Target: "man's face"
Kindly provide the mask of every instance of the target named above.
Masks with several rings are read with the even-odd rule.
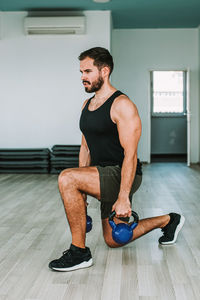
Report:
[[[101,72],[93,63],[94,60],[88,57],[81,61],[80,62],[80,71],[82,74],[81,79],[85,88],[85,91],[89,93],[97,92],[102,86],[104,82],[103,78],[102,77]]]

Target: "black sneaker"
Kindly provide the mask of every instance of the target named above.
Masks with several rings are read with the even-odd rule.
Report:
[[[162,227],[163,236],[159,238],[159,243],[163,245],[167,245],[172,244],[176,242],[179,231],[180,231],[184,224],[185,220],[184,216],[174,213],[170,213],[170,221],[163,229]]]
[[[63,252],[63,256],[58,259],[54,260],[49,263],[49,268],[56,271],[71,271],[79,269],[84,268],[90,267],[93,263],[91,253],[89,248],[87,246],[85,249],[81,249],[71,244],[70,249]]]

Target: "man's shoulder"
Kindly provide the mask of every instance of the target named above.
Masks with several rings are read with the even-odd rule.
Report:
[[[116,102],[122,101],[121,102],[123,101],[126,102],[127,101],[131,101],[129,97],[125,94],[121,94],[117,97],[116,98]]]
[[[113,105],[113,109],[118,111],[125,110],[133,110],[137,109],[135,104],[134,103],[127,95],[123,94],[120,95],[114,100]]]

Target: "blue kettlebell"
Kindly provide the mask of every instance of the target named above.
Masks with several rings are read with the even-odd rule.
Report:
[[[112,228],[112,237],[115,242],[119,244],[125,244],[129,242],[132,238],[133,236],[133,232],[134,228],[138,225],[139,218],[137,213],[133,211],[132,210],[132,215],[134,219],[134,220],[132,223],[128,224],[123,223],[115,224],[115,221],[114,223],[113,219],[116,214],[116,212],[114,211],[110,214],[109,219],[109,223]]]
[[[86,217],[86,231],[87,233],[91,231],[92,227],[92,219],[88,214]]]

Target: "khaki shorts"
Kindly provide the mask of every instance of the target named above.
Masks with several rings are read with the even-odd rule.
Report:
[[[120,188],[121,178],[121,167],[118,165],[114,166],[106,166],[104,167],[100,166],[96,166],[99,173],[100,179],[100,184],[101,200],[100,198],[101,206],[101,218],[104,219],[108,218],[112,210],[112,206],[116,201],[117,200]],[[133,195],[137,190],[141,184],[142,180],[142,176],[136,174],[131,190],[129,196],[130,201],[132,204],[132,197]],[[122,218],[126,221],[127,218]]]

